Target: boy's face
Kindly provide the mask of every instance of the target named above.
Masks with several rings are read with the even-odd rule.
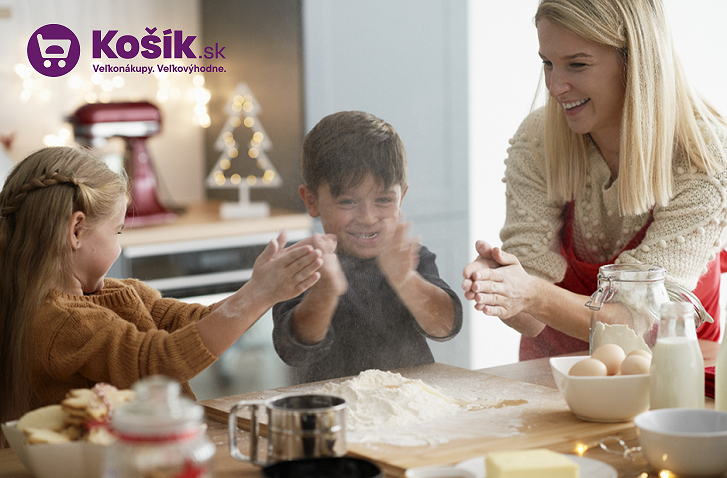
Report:
[[[376,257],[382,249],[382,233],[385,226],[383,220],[393,218],[398,222],[401,204],[408,186],[402,187],[396,184],[387,189],[371,174],[367,174],[363,182],[356,187],[343,191],[337,198],[331,195],[329,184],[324,182],[318,189],[317,195],[304,185],[300,186],[299,192],[311,217],[320,217],[324,231],[328,234],[336,234],[338,243],[338,251],[364,259]]]

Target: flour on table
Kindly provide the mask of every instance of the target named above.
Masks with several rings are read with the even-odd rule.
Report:
[[[440,418],[449,416],[466,409],[468,401],[449,396],[436,386],[429,385],[418,379],[408,379],[397,373],[374,370],[368,370],[361,373],[356,377],[338,384],[330,382],[315,392],[343,397],[347,404],[346,420],[347,440],[353,442],[371,442],[386,443],[403,446],[418,446],[424,444],[434,444],[443,440],[434,433],[427,433],[410,426],[424,424]]]

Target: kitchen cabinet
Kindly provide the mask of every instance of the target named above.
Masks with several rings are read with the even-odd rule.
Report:
[[[193,297],[197,298],[234,292],[250,278],[254,262],[270,240],[282,230],[286,230],[288,243],[295,242],[311,235],[312,221],[308,215],[273,208],[270,216],[266,217],[225,220],[219,218],[219,203],[211,201],[191,205],[173,222],[154,226],[125,229],[120,236],[121,254],[110,270],[108,276],[119,278],[136,278],[161,291],[164,296],[182,299]]]

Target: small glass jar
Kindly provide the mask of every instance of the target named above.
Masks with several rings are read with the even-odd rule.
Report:
[[[691,304],[680,302],[667,302],[661,306],[659,331],[652,357],[650,383],[650,409],[671,408],[704,408],[705,396],[705,384],[704,361],[698,341],[694,324],[695,311]]]
[[[152,376],[135,383],[136,399],[118,408],[112,415],[112,428],[118,439],[105,453],[104,478],[209,478],[213,476],[212,461],[216,447],[207,439],[203,422],[204,408],[181,396],[179,383],[164,376]]]

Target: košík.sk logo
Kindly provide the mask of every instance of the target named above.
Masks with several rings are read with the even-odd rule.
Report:
[[[58,24],[48,24],[37,29],[31,36],[28,42],[27,51],[29,62],[36,71],[44,76],[55,77],[65,75],[75,67],[80,57],[80,44],[75,34],[65,26]]]

